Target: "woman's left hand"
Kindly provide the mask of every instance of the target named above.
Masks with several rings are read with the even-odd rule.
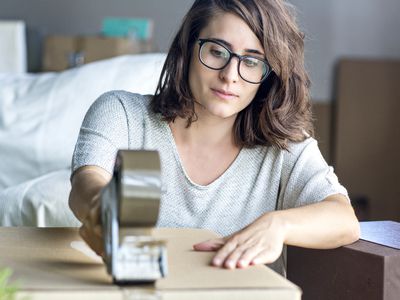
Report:
[[[282,251],[285,239],[285,233],[282,224],[273,217],[273,213],[267,213],[243,229],[227,237],[205,241],[194,245],[194,249],[198,251],[217,251],[212,261],[212,265],[231,269],[238,268],[244,268],[250,265],[265,264],[271,263],[278,259]]]

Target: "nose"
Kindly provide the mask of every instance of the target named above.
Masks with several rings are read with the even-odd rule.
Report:
[[[238,69],[239,59],[236,57],[232,57],[232,58],[226,67],[221,70],[220,71],[219,75],[221,80],[223,80],[227,82],[237,82],[239,79]]]

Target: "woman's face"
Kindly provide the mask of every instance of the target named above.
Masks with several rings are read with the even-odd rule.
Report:
[[[197,42],[193,51],[189,72],[189,82],[190,88],[196,102],[196,113],[200,119],[203,116],[208,116],[220,118],[230,118],[235,119],[238,113],[250,104],[256,94],[260,84],[252,84],[242,79],[238,73],[238,58],[233,57],[227,66],[221,70],[214,70],[207,67],[200,62],[199,57],[199,45]],[[263,59],[265,55],[262,45],[254,33],[244,21],[235,15],[228,13],[224,13],[212,18],[209,24],[200,32],[199,39],[210,39],[217,40],[226,46],[230,50],[235,53],[241,55],[249,55]]]

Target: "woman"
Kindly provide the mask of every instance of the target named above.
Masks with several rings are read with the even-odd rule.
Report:
[[[193,246],[198,251],[217,251],[211,263],[217,267],[242,268],[256,264],[269,264],[280,273],[284,273],[284,263],[281,255],[284,244],[315,248],[332,248],[353,242],[359,238],[359,227],[345,189],[341,186],[332,170],[323,159],[313,138],[309,97],[309,81],[303,65],[303,37],[283,0],[196,0],[185,18],[173,42],[164,66],[155,96],[143,96],[121,91],[115,91],[104,94],[92,105],[84,120],[73,157],[72,190],[70,196],[70,207],[82,222],[81,235],[97,253],[102,254],[101,227],[99,223],[99,192],[110,180],[116,152],[119,148],[142,149],[158,149],[161,158],[163,189],[158,226],[208,228],[221,234],[224,238],[199,243]]]

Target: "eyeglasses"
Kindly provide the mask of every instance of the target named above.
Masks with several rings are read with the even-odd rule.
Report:
[[[267,78],[272,70],[267,61],[253,56],[235,54],[221,42],[211,39],[198,39],[199,47],[199,59],[202,64],[207,67],[214,70],[222,70],[228,65],[233,57],[238,57],[238,73],[241,78],[247,82],[254,84],[258,84]]]

